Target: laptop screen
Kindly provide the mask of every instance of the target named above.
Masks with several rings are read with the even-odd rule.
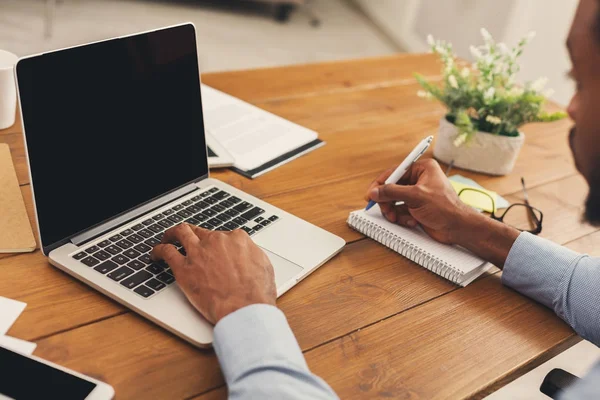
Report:
[[[21,60],[17,66],[17,76],[34,192],[42,243],[46,246],[56,243],[208,174],[195,31],[191,24],[152,32],[68,49]]]

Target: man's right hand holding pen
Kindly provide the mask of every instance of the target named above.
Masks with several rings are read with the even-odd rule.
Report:
[[[476,211],[461,201],[437,162],[432,159],[423,159],[415,162],[397,184],[384,184],[386,180],[395,169],[391,168],[379,176],[370,186],[365,197],[367,201],[372,200],[379,204],[383,216],[390,221],[406,227],[415,228],[418,224],[434,239],[442,243],[459,245],[502,268],[513,244],[519,235],[519,231]],[[405,204],[395,205],[401,201]]]

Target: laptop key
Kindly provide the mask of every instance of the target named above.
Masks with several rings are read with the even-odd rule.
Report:
[[[241,217],[247,219],[247,220],[251,220],[258,216],[259,215],[265,212],[265,210],[258,207],[254,207],[254,208],[241,215]]]
[[[253,207],[252,204],[251,204],[247,202],[243,202],[239,204],[238,204],[232,208],[235,210],[241,212],[243,212]]]
[[[188,206],[192,205],[192,200],[188,200],[184,201],[181,203],[182,205],[187,207]]]
[[[184,208],[183,205],[179,204],[175,206],[172,208],[173,209],[171,210],[178,211]]]
[[[150,238],[143,243],[147,244],[149,246],[153,247],[162,242],[155,237],[152,238]]]
[[[96,252],[101,249],[99,247],[94,245],[95,246],[92,246],[85,250],[88,254],[91,254]]]
[[[224,223],[224,228],[225,227],[231,230],[235,230],[235,229],[239,228],[239,225],[230,221],[225,224]]]
[[[133,226],[132,225],[132,229],[136,231],[144,228],[144,225],[142,224],[137,224]]]
[[[145,298],[149,297],[156,292],[144,285],[142,285],[134,289],[134,293],[135,292]]]
[[[148,229],[155,233],[163,232],[164,228],[156,224],[154,224],[150,226],[149,225]]]
[[[207,209],[203,211],[202,214],[208,217],[212,217],[218,214],[217,212],[211,209]]]
[[[152,264],[146,267],[146,270],[151,272],[154,274],[160,274],[164,269],[163,267],[156,263],[152,263]]]
[[[156,278],[166,284],[170,284],[174,282],[175,280],[175,278],[170,274],[166,272],[164,272],[156,276]]]
[[[225,211],[225,215],[226,214],[233,218],[234,217],[238,216],[240,213],[241,212],[231,209],[229,209]]]
[[[219,189],[215,187],[212,188],[208,190],[211,194],[212,193],[219,191]]]
[[[93,254],[95,258],[100,259],[98,260],[103,261],[108,259],[112,256],[109,253],[103,250],[101,250]]]
[[[177,223],[179,223],[183,221],[183,218],[176,214],[169,216],[168,219],[169,220],[172,222]]]
[[[202,193],[201,192],[200,196],[205,197],[209,196],[211,193],[210,191],[206,191]]]
[[[165,215],[161,213],[158,214],[152,217],[154,221],[157,221],[162,219],[165,218]],[[150,224],[146,225],[149,226],[149,225]]]
[[[124,250],[123,254],[128,257],[131,258],[135,258],[141,255],[141,253],[140,252],[133,249],[129,249],[125,251]]]
[[[249,222],[246,219],[239,217],[232,219],[233,222],[239,225],[243,225],[247,222]]]
[[[269,220],[269,221],[273,222],[278,220],[279,218],[278,216],[274,215],[268,218]]]
[[[81,260],[82,263],[89,267],[92,267],[100,263],[100,261],[95,258],[91,256],[89,256]]]
[[[185,222],[189,224],[196,225],[198,225],[202,222],[192,217],[190,218],[188,218]]]
[[[212,225],[216,227],[222,224],[222,221],[216,218],[213,218],[207,221],[207,222]]]
[[[226,198],[232,196],[228,193],[223,191],[219,191],[212,196],[211,197],[216,199],[218,200],[222,200]]]
[[[224,226],[221,226],[217,228],[216,227],[215,231],[232,231]]]
[[[185,219],[185,218],[189,218],[193,216],[193,213],[190,212],[184,209],[178,212],[177,215]]]
[[[169,228],[173,226],[174,224],[174,223],[167,219],[165,219],[160,221],[159,220],[159,224],[165,228]]]
[[[271,224],[271,221],[267,220],[265,220],[261,222],[261,225],[265,226],[269,226],[267,225]]]
[[[211,210],[218,212],[222,212],[226,210],[226,208],[218,204],[216,205],[212,207],[211,206]]]
[[[109,273],[108,274],[107,276],[115,281],[119,281],[132,274],[136,271],[126,266],[123,266]]]
[[[214,204],[218,203],[218,200],[211,197],[207,197],[209,198],[205,198],[203,201],[210,204]]]
[[[110,254],[115,255],[121,252],[122,250],[121,248],[115,245],[110,245],[103,250],[105,250],[110,253]]]
[[[139,271],[133,275],[121,281],[120,280],[120,284],[130,289],[134,288],[135,287],[149,279],[153,277],[153,275],[149,272],[145,270],[140,270],[142,271]]]
[[[131,262],[127,263],[127,266],[137,271],[145,267],[146,265],[146,264],[138,260],[132,260]]]
[[[167,209],[162,212],[163,215],[167,216],[173,214],[175,211],[171,209]]]
[[[263,217],[259,217],[255,219],[254,222],[259,223],[263,221],[264,219]]]
[[[127,249],[133,246],[133,243],[128,240],[124,239],[121,240],[116,243],[116,244],[123,249]]]
[[[200,227],[201,227],[208,230],[213,230],[214,228],[214,226],[207,222],[205,222],[200,225]]]
[[[241,202],[242,200],[237,197],[233,196],[231,197],[229,197],[228,200],[229,201],[235,204],[237,204]]]
[[[81,260],[83,258],[87,256],[87,253],[86,253],[82,251],[83,252],[76,253],[78,254],[73,255],[73,258],[77,260]]]
[[[108,239],[112,242],[116,242],[124,238],[121,235],[117,234],[112,236]]]
[[[202,208],[196,205],[192,205],[188,207],[185,210],[193,214],[195,214],[201,211],[202,209]]]
[[[229,208],[236,205],[228,200],[224,200],[220,202],[219,205],[224,207]]]
[[[152,264],[153,261],[152,260],[149,254],[145,254],[140,257],[137,259],[141,262],[142,262],[147,265]]]
[[[146,282],[145,285],[151,288],[156,291],[160,291],[162,289],[166,287],[166,284],[154,278]]]
[[[191,201],[195,202],[201,199],[201,196],[198,195],[193,197],[189,200],[193,200]]]
[[[127,229],[125,230],[121,232],[120,231],[120,235],[124,236],[128,236],[134,233],[135,232],[131,229]]]
[[[147,239],[148,238],[153,237],[155,233],[151,231],[148,229],[143,229],[139,231],[138,230],[138,235],[139,235]]]
[[[144,243],[141,243],[134,246],[134,249],[142,253],[144,253],[148,252],[153,248],[148,245]]]
[[[160,232],[162,233],[159,233],[153,237],[160,241],[162,241],[162,239],[164,236],[164,232]]]
[[[130,261],[130,259],[125,256],[121,254],[114,256],[111,260],[115,262],[120,265],[122,265]]]
[[[194,218],[200,221],[200,222],[204,222],[208,220],[210,218],[202,214],[197,214],[193,216],[195,217]]]
[[[104,240],[99,243],[98,242],[98,246],[102,247],[103,248],[110,245],[111,243],[111,241],[109,240]]]
[[[103,274],[105,274],[113,270],[119,266],[114,262],[109,260],[104,262],[93,269]]]
[[[154,223],[154,219],[150,218],[148,219],[147,219],[143,221],[142,222],[143,225],[146,226],[152,225]],[[140,229],[135,229],[138,230]]]
[[[264,228],[262,225],[258,224],[256,225],[252,228],[252,229],[256,231],[259,231]]]
[[[127,237],[128,240],[136,244],[144,241],[144,237],[141,236],[137,234],[135,234]]]
[[[208,203],[203,201],[200,201],[195,203],[195,206],[200,207],[202,209],[204,209],[210,207],[211,204]]]

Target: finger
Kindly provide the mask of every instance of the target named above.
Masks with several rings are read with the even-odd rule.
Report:
[[[365,195],[365,200],[368,201],[370,200],[369,195],[370,191],[375,187],[379,186],[385,183],[385,180],[393,173],[394,169],[390,168],[381,174],[373,181],[370,184],[366,194]]]
[[[388,202],[390,203],[381,203],[379,204],[382,214],[385,218],[391,222],[396,222],[397,218],[396,209],[393,202]]]
[[[199,243],[198,237],[196,235],[189,224],[183,223],[167,230],[164,235],[161,242],[164,244],[169,243],[173,243],[177,241],[187,249]]]
[[[417,220],[410,214],[407,204],[404,204],[399,206],[395,206],[396,218],[396,223],[400,225],[405,226],[412,228],[416,227],[418,224]]]
[[[159,244],[154,247],[151,253],[152,259],[156,261],[164,260],[170,267],[176,269],[183,265],[185,258],[177,249],[176,247],[170,244]]]
[[[422,199],[421,192],[422,189],[417,186],[408,186],[393,184],[388,184],[374,188],[373,188],[369,194],[372,200],[378,203],[404,201],[410,207],[415,207],[421,204]]]

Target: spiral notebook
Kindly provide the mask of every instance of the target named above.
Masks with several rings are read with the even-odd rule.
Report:
[[[350,214],[347,222],[354,229],[442,277],[456,284],[464,287],[491,268],[491,264],[478,257],[462,247],[448,245],[437,242],[431,238],[420,228],[413,229],[402,227],[386,220],[381,214],[380,207],[376,205],[368,211],[362,210],[355,211]]]

